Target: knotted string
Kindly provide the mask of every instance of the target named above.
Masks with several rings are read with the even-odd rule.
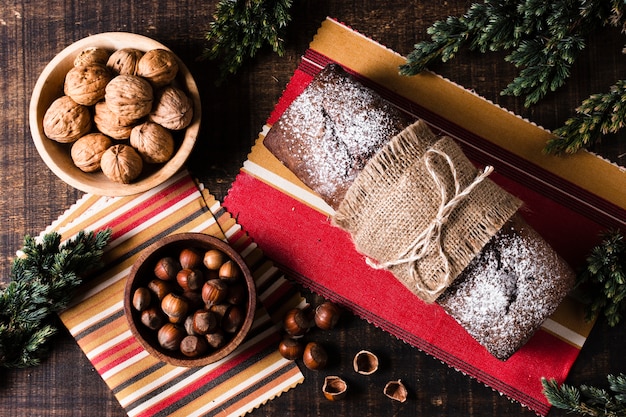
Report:
[[[454,210],[471,192],[479,184],[493,172],[493,166],[487,166],[463,191],[457,177],[457,172],[452,159],[447,153],[434,149],[430,149],[424,153],[424,162],[427,169],[440,193],[441,201],[437,214],[428,227],[417,236],[404,253],[400,254],[399,259],[381,263],[377,263],[370,259],[366,259],[367,263],[375,269],[388,269],[393,266],[407,264],[411,278],[415,283],[418,290],[434,296],[446,286],[450,278],[450,264],[447,256],[444,251],[442,241],[442,231],[449,217]],[[439,257],[443,260],[445,276],[433,289],[429,288],[419,276],[417,264],[427,253],[433,244],[437,245]],[[433,155],[438,155],[444,158],[450,169],[454,181],[455,191],[453,196],[449,200],[446,184],[441,175],[437,173],[432,164]]]

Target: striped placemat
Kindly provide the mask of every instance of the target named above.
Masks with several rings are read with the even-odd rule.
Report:
[[[202,185],[195,182],[187,171],[182,171],[159,187],[138,195],[126,197],[105,197],[86,194],[42,233],[58,231],[64,240],[74,237],[78,231],[112,229],[112,237],[103,257],[105,266],[80,287],[70,307],[60,314],[60,318],[129,416],[238,416],[243,415],[303,381],[303,376],[295,362],[283,359],[277,352],[279,337],[277,322],[286,309],[302,302],[302,298],[284,278],[282,274],[241,230],[234,220]],[[249,335],[235,352],[219,362],[202,367],[192,368],[177,367],[161,362],[144,350],[131,334],[123,310],[124,281],[133,263],[144,249],[164,236],[181,232],[202,232],[229,241],[242,255],[253,272],[260,302]]]

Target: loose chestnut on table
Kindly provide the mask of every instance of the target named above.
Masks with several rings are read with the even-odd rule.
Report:
[[[183,233],[166,236],[143,251],[132,267],[126,283],[124,297],[124,309],[131,332],[147,352],[159,359],[172,365],[190,367],[203,366],[221,359],[232,353],[244,340],[251,327],[256,309],[256,291],[252,274],[242,257],[224,241],[203,233]],[[230,262],[229,273],[221,279],[204,265],[205,252],[221,252],[222,264]],[[191,284],[191,276],[178,277],[180,271],[194,271],[194,284]]]

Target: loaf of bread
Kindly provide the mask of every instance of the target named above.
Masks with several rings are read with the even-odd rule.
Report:
[[[361,84],[337,65],[328,65],[294,101],[268,133],[264,142],[266,147],[299,178],[334,209],[339,207],[347,191],[371,158],[415,120],[390,104],[374,91]],[[455,280],[435,301],[475,339],[498,359],[505,360],[521,347],[554,311],[574,285],[574,275],[571,269],[537,233],[523,221],[519,214],[515,214],[488,242]],[[405,231],[413,226],[407,223]]]

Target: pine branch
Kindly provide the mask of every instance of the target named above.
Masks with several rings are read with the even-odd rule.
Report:
[[[255,56],[262,47],[268,46],[281,57],[284,53],[284,32],[291,19],[290,11],[292,4],[292,0],[220,0],[209,29],[205,36],[209,44],[202,56],[204,58],[221,60],[219,65],[222,79],[228,75],[236,73],[246,60]]]
[[[593,248],[587,259],[586,268],[577,276],[577,286],[585,286],[585,293],[588,298],[587,311],[587,319],[592,319],[601,314],[605,316],[610,326],[614,326],[621,321],[623,313],[626,309],[626,243],[622,234],[618,231],[606,232],[601,243]]]
[[[55,232],[44,235],[41,243],[37,243],[32,237],[26,235],[21,253],[13,262],[11,272],[11,281],[0,293],[0,367],[25,367],[38,365],[47,353],[49,340],[57,331],[52,322],[52,315],[58,313],[68,305],[74,290],[82,281],[84,275],[98,265],[104,249],[111,235],[111,230],[95,233],[81,231],[72,239],[61,245],[61,236]]]
[[[618,376],[608,375],[608,379],[611,392],[601,388],[586,385],[582,385],[578,388],[570,385],[564,384],[560,385],[553,379],[542,378],[543,391],[545,396],[552,405],[558,408],[588,416],[598,417],[602,416],[607,417],[622,417],[626,415],[626,398],[624,395],[626,387],[626,377],[623,373]]]
[[[609,92],[602,94],[595,94],[584,100],[576,110],[576,115],[567,120],[563,126],[552,131],[557,136],[546,144],[546,152],[555,154],[566,153],[571,154],[600,141],[603,135],[617,132],[624,127],[626,115],[626,80],[620,80],[610,88]]]
[[[548,93],[561,87],[569,76],[571,66],[584,48],[586,38],[594,31],[608,24],[618,24],[624,5],[618,0],[612,2],[585,0],[561,0],[550,2],[535,0],[485,0],[483,4],[473,3],[465,15],[457,18],[451,17],[444,21],[435,22],[428,30],[431,40],[418,43],[409,55],[405,64],[400,67],[400,74],[414,75],[424,70],[428,65],[451,60],[465,43],[470,50],[487,51],[512,51],[504,59],[522,69],[519,74],[501,93],[518,96],[525,95],[525,105],[530,106],[536,103]]]

